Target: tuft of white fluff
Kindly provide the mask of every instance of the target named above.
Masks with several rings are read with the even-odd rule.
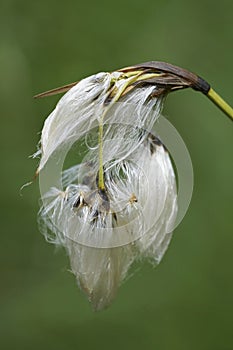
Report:
[[[85,78],[68,91],[59,101],[56,107],[48,117],[45,122],[43,128],[40,142],[41,146],[41,158],[38,171],[42,170],[49,158],[60,146],[64,147],[68,147],[81,138],[86,135],[87,131],[91,130],[97,126],[99,120],[106,109],[106,102],[114,88],[119,89],[126,84],[129,79],[124,77],[124,73],[114,72],[112,73],[101,73]],[[113,132],[110,126],[117,124],[123,123],[125,127],[115,129],[114,128],[115,138],[118,136],[127,138],[129,131],[125,128],[126,125],[135,126],[149,130],[150,131],[161,111],[163,100],[163,96],[151,99],[150,95],[158,89],[154,86],[137,88],[127,94],[109,110],[104,119],[104,123],[107,129],[104,137],[108,139]]]
[[[63,172],[62,177],[63,188],[52,187],[42,198],[43,204],[39,213],[41,231],[49,242],[65,247],[70,260],[71,267],[80,288],[87,296],[95,311],[108,307],[115,297],[119,287],[133,263],[144,258],[149,258],[153,264],[158,264],[163,256],[170,241],[172,228],[177,214],[177,192],[175,175],[168,152],[161,142],[146,130],[151,129],[162,108],[163,98],[151,98],[151,94],[156,90],[155,86],[137,88],[124,96],[107,111],[104,120],[103,155],[105,190],[98,189],[98,171],[99,165],[98,148],[89,149],[85,161],[75,165]],[[85,133],[98,125],[98,121],[106,110],[106,102],[113,88],[120,89],[125,80],[119,72],[113,73],[101,73],[83,80],[68,92],[59,102],[56,108],[45,122],[41,139],[42,151],[39,171],[43,168],[55,151],[62,147],[69,147],[73,142],[82,138]]]
[[[88,179],[82,176],[84,164],[76,166],[64,172],[64,191],[53,188],[46,195],[43,201],[48,204],[40,210],[40,217],[42,224],[42,231],[48,241],[65,246],[70,259],[71,267],[80,287],[88,297],[96,311],[108,306],[116,295],[118,287],[125,277],[128,270],[134,261],[147,257],[155,264],[159,263],[165,252],[171,238],[171,231],[176,215],[177,208],[176,201],[176,182],[169,155],[162,145],[154,145],[152,153],[149,144],[140,146],[135,154],[119,162],[114,168],[110,168],[105,174],[107,191],[110,203],[108,211],[103,206],[94,182],[95,176],[89,172]],[[145,171],[139,171],[140,166]],[[81,183],[77,183],[77,177]],[[82,207],[81,202],[86,203]]]

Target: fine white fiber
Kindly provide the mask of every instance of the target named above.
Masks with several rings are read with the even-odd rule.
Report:
[[[158,264],[163,256],[170,241],[177,212],[177,192],[175,175],[169,154],[161,141],[150,132],[161,111],[164,95],[156,96],[155,92],[159,87],[152,85],[137,87],[127,93],[124,93],[131,79],[120,72],[102,73],[84,79],[63,96],[54,110],[45,122],[42,132],[41,143],[41,158],[38,171],[42,170],[55,152],[63,147],[68,147],[80,140],[91,130],[102,127],[102,139],[99,138],[96,147],[89,147],[83,160],[62,172],[62,188],[58,188],[55,183],[46,193],[42,194],[42,204],[39,214],[40,229],[48,241],[65,248],[69,257],[72,270],[80,288],[87,296],[94,310],[101,310],[110,305],[117,293],[118,288],[134,262],[147,257],[153,264]],[[103,171],[103,186],[101,187],[101,175]]]
[[[150,96],[152,92],[157,91],[155,86],[144,88],[138,88],[127,94],[117,103],[110,103],[106,107],[106,100],[108,103],[109,95],[114,88],[119,89],[126,84],[129,78],[123,78],[123,73],[115,72],[113,73],[99,73],[84,79],[68,91],[60,100],[54,110],[45,121],[40,142],[41,146],[41,158],[38,171],[42,170],[47,161],[54,151],[61,146],[70,145],[84,136],[87,132],[97,126],[99,118],[109,109],[103,121],[104,125],[110,126],[123,123],[125,125],[136,126],[150,131],[161,110],[163,101],[163,96],[151,99]],[[122,137],[126,131],[122,127],[121,130],[115,129],[115,132]],[[108,140],[108,133],[112,131],[108,127],[105,137]],[[112,82],[116,80],[115,84]]]

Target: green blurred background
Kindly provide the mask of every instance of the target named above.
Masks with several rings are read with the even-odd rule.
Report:
[[[225,0],[215,2],[210,0],[196,1],[178,0],[122,1],[112,2],[106,1],[0,0],[0,36],[1,182],[0,309],[0,340],[2,349],[42,349],[46,350],[87,349],[153,349],[226,350],[233,349],[233,280],[232,276],[233,254],[233,217],[232,213],[233,179],[232,151],[233,147],[233,125],[216,107],[200,94],[188,90],[172,94],[167,101],[164,113],[181,134],[190,152],[193,163],[195,179],[193,198],[188,212],[182,223],[175,231],[173,240],[164,259],[159,267],[154,269],[145,263],[120,289],[118,297],[109,309],[100,313],[93,313],[87,301],[76,286],[75,280],[69,271],[69,263],[64,251],[55,252],[54,247],[45,242],[37,227],[37,218],[39,191],[37,182],[24,190],[20,197],[20,187],[32,178],[38,162],[27,157],[35,151],[43,121],[58,100],[57,96],[41,100],[33,100],[32,96],[36,93],[74,81],[99,71],[106,71],[150,60],[163,60],[194,71],[208,80],[225,99],[233,104],[233,20],[233,2]]]

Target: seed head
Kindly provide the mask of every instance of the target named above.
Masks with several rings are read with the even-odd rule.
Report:
[[[190,87],[205,94],[217,104],[232,119],[233,111],[210,87],[203,79],[183,69],[161,62],[148,62],[109,73],[98,73],[76,83],[37,96],[39,97],[59,92],[68,91],[60,100],[54,110],[45,121],[41,138],[41,156],[38,173],[42,173],[55,154],[59,162],[61,152],[69,150],[75,142],[80,144],[82,139],[87,139],[88,133],[93,132],[98,136],[95,147],[90,147],[86,141],[85,157],[80,161],[77,156],[76,163],[61,173],[61,187],[54,183],[42,196],[42,204],[39,214],[40,228],[48,241],[65,248],[69,256],[72,271],[76,277],[79,287],[87,296],[95,310],[100,310],[108,306],[115,297],[119,286],[126,276],[130,267],[136,261],[146,258],[156,265],[161,261],[170,241],[177,213],[177,194],[176,179],[169,153],[158,137],[150,131],[160,115],[165,98],[169,92]]]

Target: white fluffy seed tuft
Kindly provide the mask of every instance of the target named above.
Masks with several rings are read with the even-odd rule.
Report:
[[[89,130],[95,129],[104,113],[103,126],[103,145],[102,150],[104,178],[105,187],[101,189],[98,184],[100,163],[98,146],[89,148],[84,160],[62,172],[62,188],[53,187],[41,197],[43,204],[39,213],[39,220],[42,233],[49,242],[65,247],[70,259],[71,268],[81,289],[87,296],[95,310],[100,310],[108,306],[115,297],[119,286],[126,276],[129,269],[135,261],[147,258],[155,264],[159,263],[166,250],[171,238],[171,231],[175,221],[177,210],[177,192],[175,175],[168,152],[159,140],[149,132],[160,114],[164,96],[154,97],[157,86],[147,86],[136,88],[120,97],[118,102],[111,102],[113,92],[122,90],[128,78],[118,71],[113,73],[101,73],[84,79],[64,95],[45,122],[41,139],[41,158],[39,169],[41,171],[56,151],[62,148],[70,148],[73,143],[83,138]]]

